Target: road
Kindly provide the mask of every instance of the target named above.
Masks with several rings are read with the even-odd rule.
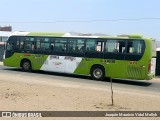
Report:
[[[49,72],[38,71],[30,72],[32,73],[23,72],[19,69],[1,66],[0,67],[0,111],[61,111],[160,111],[160,102],[159,104],[160,97],[160,82],[159,78],[149,81],[141,81],[113,80],[113,91],[114,105],[112,105],[111,94],[111,85],[109,81],[97,81],[93,80],[89,77],[83,76]],[[98,120],[99,118],[94,117]]]
[[[88,76],[73,75],[67,74],[58,73],[39,71],[34,71],[31,73],[23,72],[19,69],[9,67],[1,66],[0,67],[0,72],[1,74],[5,74],[7,78],[7,76],[11,76],[20,75],[28,79],[28,77],[32,76],[32,78],[38,80],[39,83],[42,84],[44,83],[44,78],[46,82],[45,83],[48,81],[48,82],[53,84],[54,83],[58,81],[59,82],[64,83],[69,85],[73,85],[84,86],[84,85],[89,87],[90,86],[100,88],[109,88],[110,86],[110,81],[106,79],[105,81],[100,81],[90,80],[92,79]],[[125,90],[136,91],[134,90],[141,92],[147,92],[160,93],[160,78],[156,78],[154,81],[154,79],[149,81],[145,81],[127,80],[119,80],[113,79],[113,89],[121,90]],[[25,82],[23,81],[18,81],[21,82]],[[35,81],[31,81],[29,82],[33,82]],[[42,79],[37,79],[40,78]],[[15,81],[17,80],[12,80]]]

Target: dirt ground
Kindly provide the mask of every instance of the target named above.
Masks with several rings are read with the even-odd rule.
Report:
[[[114,106],[111,106],[111,94],[110,87],[102,88],[94,86],[87,86],[79,84],[71,84],[60,82],[55,83],[39,82],[35,80],[31,77],[28,78],[28,80],[23,80],[26,79],[22,76],[17,75],[13,77],[14,76],[8,76],[4,79],[4,74],[0,74],[0,111],[57,111],[160,111],[160,97],[158,93],[151,93],[138,91],[120,90],[114,88]],[[113,119],[123,119],[121,118],[82,118],[85,119],[106,119],[104,120]],[[152,119],[150,118],[122,118],[127,120],[134,119]],[[43,119],[63,119],[61,118],[40,118]],[[62,118],[65,119],[83,119],[81,118]],[[21,118],[11,118],[14,119],[23,119]],[[159,81],[160,77],[155,80]],[[157,118],[151,118],[154,119],[159,119]],[[37,78],[40,79],[42,78]],[[31,119],[33,118],[28,118]]]

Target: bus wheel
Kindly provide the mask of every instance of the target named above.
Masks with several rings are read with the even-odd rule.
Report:
[[[26,72],[28,72],[32,70],[31,64],[29,60],[26,60],[22,61],[22,70]]]
[[[99,65],[94,66],[92,67],[90,72],[92,79],[97,80],[104,80],[105,76],[105,71],[103,67]]]

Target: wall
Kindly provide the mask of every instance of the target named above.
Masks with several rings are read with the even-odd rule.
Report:
[[[160,76],[160,51],[157,51],[156,62],[156,76]]]

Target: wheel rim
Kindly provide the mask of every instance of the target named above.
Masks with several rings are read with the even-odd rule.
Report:
[[[25,62],[23,65],[23,69],[25,70],[29,70],[30,68],[30,63],[29,62]]]
[[[94,70],[93,73],[94,77],[97,79],[101,78],[103,74],[102,70],[98,68]]]

